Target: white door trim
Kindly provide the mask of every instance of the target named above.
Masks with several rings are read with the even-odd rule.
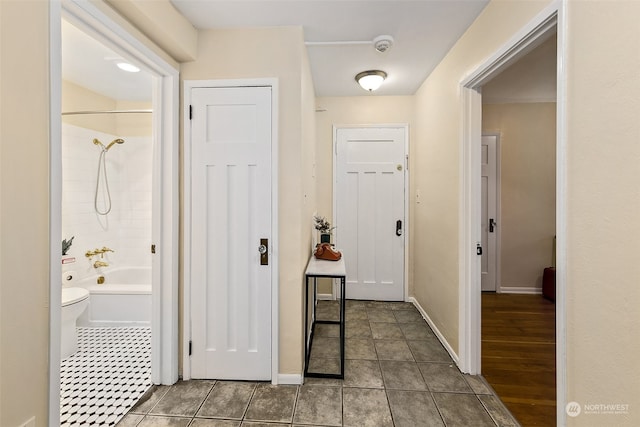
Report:
[[[405,157],[405,173],[404,178],[405,198],[404,196],[405,204],[404,209],[405,213],[403,222],[404,226],[404,302],[409,301],[409,254],[408,249],[410,246],[410,235],[409,231],[410,224],[409,195],[411,194],[409,186],[410,182],[409,178],[410,174],[409,167],[409,124],[405,123],[398,124],[358,124],[354,125],[340,124],[333,124],[333,191],[332,197],[333,209],[332,216],[336,218],[337,203],[336,196],[337,192],[335,191],[337,179],[337,133],[339,129],[360,128],[400,128],[404,129],[405,139],[404,143]],[[332,291],[334,300],[337,294],[337,286],[335,280]]]
[[[479,258],[476,254],[476,243],[480,241],[480,198],[479,194],[481,121],[482,109],[480,92],[482,85],[536,46],[555,30],[558,36],[557,63],[557,159],[556,167],[557,183],[556,229],[557,233],[556,320],[557,418],[557,425],[566,425],[565,409],[567,388],[566,381],[566,277],[567,260],[566,247],[567,225],[567,201],[566,178],[567,165],[566,112],[567,108],[566,93],[567,88],[565,67],[567,52],[566,29],[566,1],[556,0],[549,5],[466,78],[460,84],[462,104],[461,169],[459,243],[459,326],[460,369],[466,373],[479,374],[481,362],[480,346],[481,326],[480,269]]]
[[[272,87],[272,93],[272,160],[271,164],[272,172],[272,233],[271,237],[272,287],[272,313],[271,378],[272,384],[277,384],[279,376],[279,273],[278,192],[279,186],[278,175],[278,78],[265,78],[261,79],[215,80],[185,80],[183,87],[184,105],[183,109],[184,137],[183,172],[183,200],[184,205],[183,214],[183,283],[184,287],[183,308],[183,367],[182,372],[184,381],[191,379],[191,364],[189,352],[189,343],[191,339],[191,278],[190,258],[191,254],[191,184],[188,178],[191,174],[191,134],[189,112],[189,106],[191,102],[191,89],[205,87],[217,88],[232,87]]]
[[[178,197],[179,143],[179,74],[176,65],[168,62],[128,32],[118,23],[92,2],[76,0],[50,3],[50,80],[51,84],[50,107],[51,138],[50,153],[50,245],[50,301],[59,301],[61,291],[59,245],[61,238],[61,196],[62,182],[61,143],[61,20],[63,16],[117,52],[142,64],[154,77],[153,118],[154,148],[153,171],[153,211],[152,239],[158,249],[153,269],[152,312],[152,382],[158,384],[174,384],[178,378],[178,226],[179,201]],[[59,304],[50,304],[49,387],[49,425],[57,425],[59,420],[60,382],[60,322],[61,308]]]

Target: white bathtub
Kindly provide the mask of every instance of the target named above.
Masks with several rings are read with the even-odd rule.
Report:
[[[100,327],[150,326],[151,320],[151,267],[121,267],[111,269],[106,267],[102,275],[106,279],[102,285],[97,283],[99,275],[89,276],[77,282],[74,286],[83,287],[89,290],[90,295],[88,308],[78,319],[77,326]]]

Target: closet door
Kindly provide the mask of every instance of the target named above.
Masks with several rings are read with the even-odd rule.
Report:
[[[191,366],[193,378],[252,380],[271,380],[271,266],[269,260],[272,221],[271,216],[271,87],[241,87],[237,88],[192,88],[191,194],[191,306],[192,352]]]

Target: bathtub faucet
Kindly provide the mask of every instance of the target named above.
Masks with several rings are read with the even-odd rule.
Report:
[[[97,248],[93,250],[90,250],[85,253],[86,258],[90,258],[94,256],[99,255],[100,255],[102,259],[104,257],[104,253],[109,252],[113,252],[115,251],[105,246],[104,245],[102,249]]]
[[[94,262],[93,267],[97,269],[97,268],[102,267],[107,267],[110,265],[106,262],[102,261],[100,261],[99,260]]]
[[[113,252],[115,251],[105,246],[103,246],[102,249],[96,250],[97,254],[99,252],[101,254],[101,258],[105,257],[104,256],[104,253],[109,252]]]
[[[89,258],[93,257],[93,256],[97,255],[98,251],[97,253],[96,250],[88,250],[85,254],[86,257]]]

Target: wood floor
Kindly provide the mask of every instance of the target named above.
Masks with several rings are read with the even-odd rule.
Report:
[[[555,304],[545,299],[540,295],[525,295],[482,293],[482,374],[523,427],[532,426],[556,426],[556,381],[555,358]]]

